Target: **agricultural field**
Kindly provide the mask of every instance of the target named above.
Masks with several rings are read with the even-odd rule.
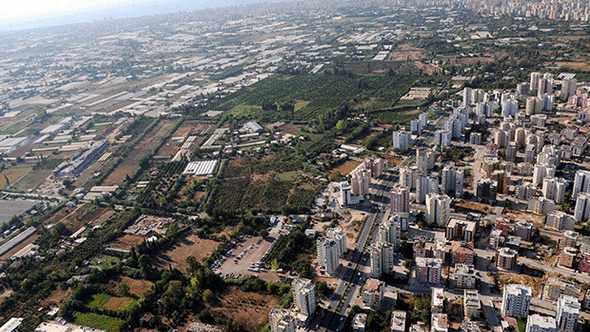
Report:
[[[94,313],[88,312],[84,313],[80,312],[76,312],[73,314],[75,321],[75,323],[80,325],[93,327],[109,331],[119,331],[123,327],[125,323],[122,319]]]
[[[131,248],[144,242],[145,238],[141,236],[126,234],[118,238],[111,243],[110,242],[110,247],[112,248],[129,251],[131,250]]]
[[[221,181],[216,182],[207,204],[212,211],[236,211],[254,208],[268,209],[277,211],[286,206],[301,210],[310,208],[320,186],[314,179],[310,179],[302,170],[301,166],[297,161],[289,160],[287,156],[272,155],[260,159],[254,158],[246,158],[230,160],[222,167]]]
[[[143,207],[158,208],[164,209],[169,207],[172,209],[178,202],[177,198],[179,198],[182,188],[187,197],[191,195],[187,192],[196,190],[198,186],[193,189],[186,189],[187,181],[182,173],[189,161],[184,159],[177,162],[171,162],[151,168],[148,172],[144,172],[139,181],[150,181],[145,188],[141,188],[136,191],[137,197],[136,201],[138,205]]]
[[[77,231],[86,223],[91,223],[94,225],[99,225],[110,218],[114,213],[114,211],[108,208],[100,207],[88,203],[72,208],[62,208],[62,210],[47,221],[47,224],[62,222],[66,225],[69,235]]]
[[[345,175],[349,174],[351,172],[362,163],[352,160],[347,160],[346,162],[334,169],[334,171],[338,171],[340,174]]]
[[[207,239],[202,239],[195,235],[190,235],[183,238],[179,239],[172,248],[159,254],[154,261],[154,265],[159,268],[167,268],[171,266],[184,272],[188,266],[186,259],[187,257],[192,256],[199,262],[208,257],[218,248],[220,242]]]
[[[32,171],[32,167],[11,167],[0,172],[0,189],[6,189],[14,184],[26,175]]]
[[[346,105],[355,108],[360,108],[368,110],[388,109],[394,106],[397,102],[409,89],[416,79],[416,76],[376,75],[353,75],[320,74],[316,75],[282,76],[276,75],[255,84],[247,89],[243,89],[212,106],[217,109],[230,110],[236,115],[253,115],[263,122],[272,122],[287,119],[301,121],[316,119],[330,110],[336,110]],[[346,68],[335,68],[334,71],[346,71]]]
[[[277,297],[272,295],[262,295],[255,293],[245,292],[236,287],[229,287],[219,298],[219,302],[209,308],[213,317],[219,320],[223,320],[232,319],[242,325],[247,331],[261,331],[268,322],[268,315],[271,309],[279,306],[279,301]]]
[[[129,288],[129,294],[133,297],[140,297],[150,288],[154,285],[151,281],[134,279],[124,276],[120,277],[116,278],[112,281],[116,283],[117,287],[122,283],[125,283]]]
[[[167,135],[170,126],[174,125],[174,122],[170,120],[162,120],[135,145],[124,159],[108,176],[103,182],[102,185],[119,185],[124,181],[126,176],[130,176],[137,170],[142,159],[150,153],[159,145],[161,140]]]

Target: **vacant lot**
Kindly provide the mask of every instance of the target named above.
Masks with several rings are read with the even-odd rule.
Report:
[[[159,142],[167,133],[168,128],[175,122],[171,121],[160,121],[151,131],[146,134],[142,140],[138,142],[132,150],[123,161],[105,180],[102,185],[108,186],[113,185],[120,185],[124,180],[127,175],[131,175],[138,167],[141,160],[155,148],[158,146]]]
[[[117,239],[112,243],[109,245],[113,248],[125,250],[130,251],[132,247],[142,243],[145,239],[144,237],[135,235],[134,235],[127,234]]]
[[[52,304],[56,305],[60,305],[62,301],[64,301],[73,291],[71,288],[67,290],[56,290],[52,291],[48,297],[42,302],[42,306],[52,305]]]
[[[262,158],[244,158],[231,160],[222,166],[222,175],[223,181],[214,187],[207,204],[211,204],[212,210],[233,211],[257,207],[265,209],[279,210],[286,205],[301,209],[310,208],[317,194],[317,189],[322,185],[302,171],[301,166],[298,162],[281,155],[273,155]]]
[[[26,175],[33,169],[29,167],[14,168],[10,168],[5,170],[0,173],[0,189],[5,189],[16,183],[20,179]]]
[[[402,44],[392,51],[390,55],[390,60],[396,61],[417,60],[422,57],[422,50],[418,48],[413,47],[408,44]]]
[[[271,309],[279,306],[279,301],[277,297],[270,295],[262,295],[255,293],[242,292],[238,287],[229,287],[219,298],[218,302],[210,308],[211,313],[217,320],[227,320],[231,319],[241,324],[249,331],[261,331],[264,326],[268,323],[268,315]]]
[[[340,174],[345,175],[347,175],[360,165],[360,162],[354,161],[352,160],[348,160],[343,164],[336,168],[335,170],[340,172]]]
[[[30,189],[35,189],[46,180],[47,177],[51,174],[52,170],[50,169],[43,169],[30,172],[25,175],[13,184],[13,187],[17,189],[17,190],[26,191]]]
[[[128,297],[112,297],[105,303],[104,303],[103,307],[109,310],[125,310],[134,300]]]
[[[588,65],[588,63],[580,61],[581,62],[560,62],[556,63],[557,66],[568,67],[574,69],[585,71],[590,71],[590,65]]]
[[[128,294],[132,297],[138,298],[142,296],[153,284],[153,283],[147,280],[142,280],[134,279],[124,276],[118,276],[112,280],[112,290],[118,291],[119,284],[124,283],[129,286],[129,290]]]
[[[63,222],[66,226],[67,230],[71,234],[79,230],[84,224],[89,222],[95,225],[100,225],[114,214],[114,211],[108,208],[98,208],[88,203],[86,204],[80,205],[74,208],[64,208],[46,222],[46,224],[51,224],[59,222]]]
[[[177,268],[182,271],[187,269],[186,257],[193,256],[199,261],[201,261],[212,253],[218,246],[220,242],[206,239],[201,239],[195,235],[190,235],[181,239],[175,244],[173,248],[164,252],[157,257],[154,262],[157,267],[166,268],[170,265],[174,268]]]

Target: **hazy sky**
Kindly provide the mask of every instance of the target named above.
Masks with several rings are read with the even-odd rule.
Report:
[[[44,15],[84,10],[91,10],[103,6],[113,6],[120,5],[124,3],[135,3],[148,2],[145,0],[16,0],[1,0],[0,20],[8,20],[28,18]]]
[[[182,11],[192,11],[200,9],[250,3],[269,2],[278,2],[286,0],[0,0],[0,31],[15,30],[84,22],[99,20],[107,18],[113,18],[134,17]]]

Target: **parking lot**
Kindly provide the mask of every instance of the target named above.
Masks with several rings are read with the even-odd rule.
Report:
[[[269,234],[266,238],[258,237],[246,236],[231,249],[214,264],[213,270],[220,275],[227,278],[238,278],[250,275],[256,275],[265,280],[270,281],[279,281],[279,275],[271,273],[270,269],[264,269],[262,262],[270,250],[273,243],[281,235],[285,235],[289,234],[293,226],[284,224],[286,220],[280,219],[276,225],[269,230]]]

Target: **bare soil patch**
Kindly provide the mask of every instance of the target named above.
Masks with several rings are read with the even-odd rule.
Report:
[[[167,130],[173,123],[173,121],[160,121],[150,132],[146,134],[142,140],[138,142],[133,149],[124,160],[107,178],[102,184],[106,186],[115,185],[120,185],[124,180],[127,175],[131,175],[138,167],[141,160],[143,158],[159,144],[157,138],[165,136]]]
[[[201,261],[213,253],[218,246],[220,242],[206,239],[202,239],[195,235],[190,235],[181,239],[175,244],[173,248],[166,251],[157,256],[154,261],[155,265],[160,268],[167,268],[170,264],[173,268],[177,268],[182,271],[185,271],[188,266],[186,258],[193,255],[197,261]]]
[[[120,249],[125,250],[131,250],[132,247],[142,243],[144,241],[144,237],[135,235],[127,234],[119,238],[114,242],[111,245],[112,248]]]
[[[150,289],[153,283],[147,280],[142,280],[134,279],[124,276],[122,276],[114,280],[118,288],[119,283],[124,283],[129,286],[129,294],[139,297],[143,295],[148,289]]]
[[[355,161],[351,160],[349,160],[334,170],[341,172],[339,173],[345,175],[346,175],[353,171],[354,169],[360,165],[360,162]]]
[[[294,134],[300,131],[302,131],[300,130],[306,126],[303,125],[297,125],[289,123],[287,123],[279,128],[282,132],[290,134]]]
[[[279,301],[276,296],[268,295],[262,295],[255,293],[250,293],[244,292],[237,287],[229,287],[224,294],[220,296],[218,302],[210,308],[211,313],[215,318],[225,320],[232,319],[238,322],[248,330],[253,331],[260,331],[268,322],[268,315],[271,309],[279,305]]]
[[[584,71],[590,71],[590,66],[588,63],[579,61],[581,62],[557,62],[556,65],[564,67],[568,67]]]
[[[42,301],[42,306],[46,306],[52,304],[59,305],[71,294],[73,290],[70,288],[67,290],[55,290],[51,292],[49,296]]]
[[[118,310],[125,309],[125,308],[132,300],[131,298],[127,297],[111,297],[104,305],[105,308],[109,310]]]

